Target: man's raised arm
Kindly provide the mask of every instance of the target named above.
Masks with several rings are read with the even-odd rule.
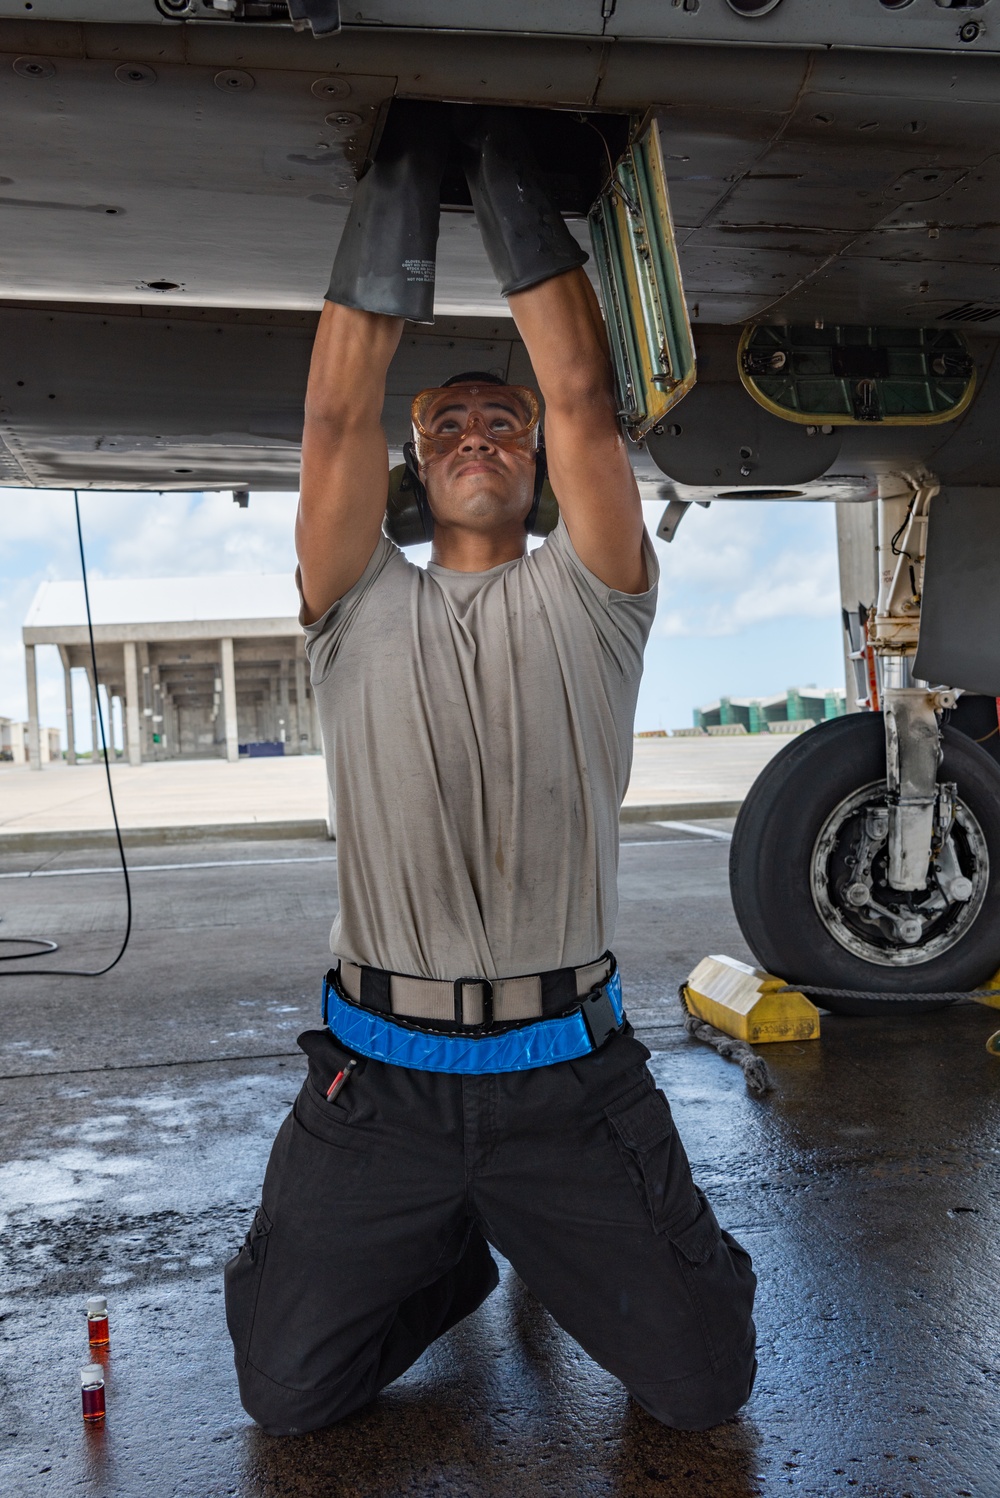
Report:
[[[404,320],[327,302],[321,316],[312,355],[305,407],[300,494],[295,535],[305,609],[305,623],[315,622],[360,579],[376,547],[385,511],[388,482],[388,454],[381,419],[387,369],[399,342]]]
[[[583,564],[607,585],[623,592],[640,593],[647,588],[641,502],[617,416],[610,351],[598,301],[581,266],[587,257],[570,234],[549,195],[526,134],[514,111],[486,108],[471,114],[459,128],[465,151],[465,170],[484,244],[524,342],[545,403],[545,443],[549,477],[573,545]]]
[[[387,500],[388,457],[381,419],[387,370],[400,339],[404,321],[433,322],[434,269],[440,210],[440,183],[447,151],[446,113],[439,105],[397,102],[392,105],[374,161],[359,183],[340,242],[314,346],[307,391],[302,452],[301,493],[295,533],[307,622],[315,621],[360,579],[376,547]]]
[[[643,521],[641,501],[617,415],[612,369],[604,327],[596,297],[584,272],[577,268],[510,296],[511,311],[525,343],[545,404],[545,443],[549,478],[578,557],[590,571],[612,588],[636,595],[648,586],[642,547]]]

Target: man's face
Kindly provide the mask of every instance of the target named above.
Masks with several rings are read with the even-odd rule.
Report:
[[[440,393],[421,416],[422,450],[421,474],[436,524],[483,531],[523,525],[533,502],[535,475],[535,411],[526,410],[523,401],[505,387],[454,387]]]

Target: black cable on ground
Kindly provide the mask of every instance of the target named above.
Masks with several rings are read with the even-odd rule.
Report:
[[[118,952],[110,962],[97,970],[53,969],[30,967],[0,973],[0,978],[19,976],[64,976],[97,977],[105,974],[115,967],[124,955],[130,939],[132,924],[132,900],[128,868],[120,830],[113,790],[104,721],[100,698],[95,644],[79,502],[79,491],[74,489],[74,506],[95,696],[103,759],[114,828],[124,881],[126,901],[126,929]],[[32,945],[42,948],[37,952],[0,954],[0,962],[29,961],[59,949],[57,943],[37,937],[5,937],[0,937],[0,943],[7,945]]]

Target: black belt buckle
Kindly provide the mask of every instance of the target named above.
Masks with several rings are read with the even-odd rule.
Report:
[[[606,981],[594,989],[581,1001],[580,1009],[594,1049],[599,1049],[611,1035],[617,1033],[621,1030],[623,1022],[619,1020],[607,991]]]
[[[464,986],[480,986],[482,990],[482,1024],[474,1028],[486,1028],[493,1025],[493,982],[480,977],[465,977],[454,980],[454,1010],[456,1023],[464,1025]]]

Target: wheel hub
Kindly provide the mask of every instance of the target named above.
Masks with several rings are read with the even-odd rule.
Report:
[[[941,786],[941,813],[934,840],[925,890],[897,891],[888,882],[889,813],[885,781],[876,781],[854,792],[835,808],[822,827],[814,845],[810,873],[813,902],[823,924],[840,945],[866,962],[883,966],[912,967],[931,961],[958,943],[974,923],[983,904],[989,881],[989,859],[984,835],[976,818],[950,787]]]

